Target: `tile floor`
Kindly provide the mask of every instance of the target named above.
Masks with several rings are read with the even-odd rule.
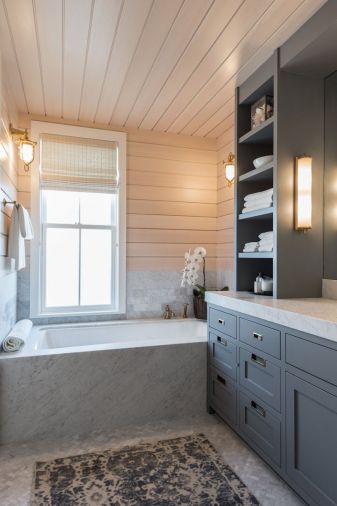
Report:
[[[226,425],[213,415],[206,415],[201,418],[190,420],[176,420],[131,427],[105,434],[95,433],[85,438],[79,437],[60,441],[52,441],[3,446],[0,449],[0,506],[28,506],[30,502],[30,497],[33,475],[34,462],[38,460],[43,461],[63,456],[72,455],[109,448],[116,448],[127,445],[153,440],[171,438],[196,432],[203,432],[222,455],[224,459],[241,478],[260,502],[262,506],[295,506],[304,504],[294,492]]]

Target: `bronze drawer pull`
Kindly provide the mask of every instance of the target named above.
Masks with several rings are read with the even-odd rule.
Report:
[[[226,380],[220,376],[218,374],[217,376],[217,380],[224,385],[226,385]]]
[[[220,336],[217,336],[217,341],[223,345],[223,346],[227,346],[228,345],[228,341]]]
[[[218,319],[218,323],[222,325],[225,325],[225,321],[222,319]]]
[[[253,337],[259,341],[262,341],[263,339],[263,335],[256,332],[253,332]]]
[[[251,401],[251,406],[257,413],[263,417],[267,416],[266,415],[266,411],[254,401]]]
[[[260,357],[253,353],[251,355],[251,360],[256,363],[264,367],[266,367],[266,360]]]

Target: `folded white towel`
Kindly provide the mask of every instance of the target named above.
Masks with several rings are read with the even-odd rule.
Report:
[[[249,242],[251,243],[247,243],[244,245],[243,252],[254,252],[258,250],[259,244],[258,242]]]
[[[244,197],[244,201],[251,201],[262,198],[272,197],[273,195],[273,188],[269,189],[264,191],[251,194],[248,194],[248,195]]]
[[[268,203],[273,201],[273,196],[271,195],[267,196],[263,196],[252,200],[246,201],[244,201],[244,207],[247,207],[254,206],[261,203]]]
[[[19,221],[20,225],[20,229],[22,237],[26,240],[30,240],[34,238],[34,233],[33,228],[29,214],[27,210],[20,204],[18,206]]]
[[[245,246],[243,247],[255,247],[259,245],[259,244],[258,240],[257,242],[253,242],[245,243]]]
[[[29,335],[32,328],[32,321],[28,319],[24,319],[17,322],[2,343],[2,348],[4,352],[13,352],[17,351],[25,344],[26,340]]]
[[[248,207],[244,207],[242,211],[242,213],[245,213],[267,208],[272,207],[272,201],[267,202],[263,201],[264,202],[260,202],[255,205],[252,205]]]
[[[258,236],[260,240],[262,240],[272,238],[273,240],[273,231],[268,231],[270,232],[266,232],[262,233]]]
[[[269,245],[270,246],[266,245],[260,245],[258,249],[259,252],[272,252],[273,250],[273,244]]]

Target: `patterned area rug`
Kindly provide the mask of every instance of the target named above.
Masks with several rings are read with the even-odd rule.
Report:
[[[54,506],[96,505],[131,506],[149,505],[156,506],[196,505],[208,506],[215,505],[223,506],[254,505],[260,504],[229,466],[228,467],[203,434],[194,435],[102,452],[57,459],[50,462],[40,462],[36,463],[35,485],[32,501],[33,506],[49,505]]]

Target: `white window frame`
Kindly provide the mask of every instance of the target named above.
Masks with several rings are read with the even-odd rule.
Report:
[[[30,271],[30,314],[31,318],[88,315],[107,314],[125,314],[126,310],[126,133],[107,130],[36,121],[31,121],[31,137],[38,143],[35,154],[35,158],[31,166],[31,213],[34,230],[34,238],[31,242]],[[42,242],[44,236],[42,218],[42,189],[40,185],[40,140],[42,134],[51,134],[109,141],[116,142],[118,146],[118,155],[117,159],[119,176],[118,201],[118,207],[116,227],[116,234],[113,233],[113,227],[108,227],[112,232],[112,238],[117,256],[116,264],[114,299],[114,306],[95,306],[75,308],[63,307],[45,309],[42,278],[44,260]],[[81,228],[91,228],[86,225]]]

